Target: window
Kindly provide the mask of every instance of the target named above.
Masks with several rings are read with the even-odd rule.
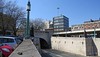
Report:
[[[14,40],[12,39],[8,39],[9,44],[10,43],[14,42]]]
[[[90,24],[87,25],[90,26]]]
[[[63,24],[65,23],[56,23],[53,25],[58,25]]]
[[[87,28],[90,29],[90,27]]]
[[[0,38],[0,43],[13,43],[15,41],[13,39],[7,38]]]
[[[58,17],[53,18],[56,19],[58,19]]]
[[[99,28],[99,23],[97,23],[97,28]]]
[[[62,19],[58,20],[53,21],[55,22],[60,22],[64,20]]]
[[[57,17],[60,18],[64,18],[62,15],[61,17]]]
[[[59,22],[64,20],[62,19],[58,20]]]
[[[85,23],[85,27],[86,29],[86,25]]]
[[[56,22],[58,22],[58,20],[53,21]]]
[[[92,27],[93,29],[95,28],[93,27]]]
[[[82,28],[83,30],[83,27]]]
[[[58,17],[53,18],[56,19],[65,18],[62,16]]]
[[[54,29],[54,31],[58,31],[58,29]]]
[[[7,43],[8,41],[7,40],[9,39],[5,38],[3,39],[3,43]]]
[[[54,31],[63,31],[65,29],[54,29]]]
[[[91,25],[94,26],[94,23]]]
[[[65,26],[54,26],[54,28],[60,28]]]
[[[78,29],[78,27],[74,27],[74,29]]]

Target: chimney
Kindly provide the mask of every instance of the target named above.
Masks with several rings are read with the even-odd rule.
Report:
[[[91,22],[94,22],[92,21],[94,20],[90,19]]]

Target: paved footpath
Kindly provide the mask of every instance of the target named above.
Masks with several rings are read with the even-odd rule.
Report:
[[[60,51],[49,49],[43,49],[41,54],[42,56],[43,57],[100,57],[100,56],[83,56],[70,53]]]
[[[27,39],[23,41],[14,51],[9,57],[41,57],[41,56],[35,47],[35,45],[33,45],[32,41],[29,39]]]

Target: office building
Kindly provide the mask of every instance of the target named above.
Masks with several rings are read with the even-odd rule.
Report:
[[[65,17],[67,16],[61,15],[60,16],[54,17],[53,20],[53,29],[54,33],[65,32],[65,31],[69,31],[69,18]]]

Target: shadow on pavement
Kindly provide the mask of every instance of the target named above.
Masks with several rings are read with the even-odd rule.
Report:
[[[41,51],[41,56],[44,57],[53,57],[50,55],[48,55],[50,54],[46,51],[41,50],[43,51]]]

